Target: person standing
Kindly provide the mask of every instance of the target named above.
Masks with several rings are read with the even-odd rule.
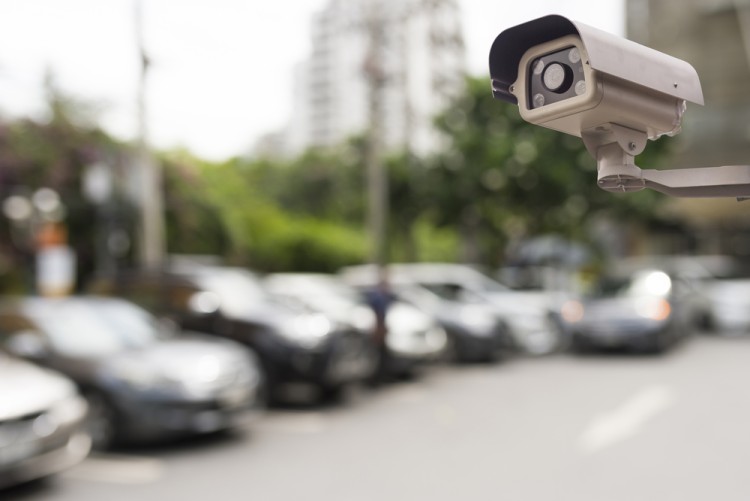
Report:
[[[376,285],[366,293],[366,298],[369,305],[372,309],[375,317],[375,324],[373,338],[378,355],[378,362],[372,380],[373,384],[379,384],[385,381],[388,375],[389,367],[389,353],[387,340],[388,334],[388,326],[387,321],[388,311],[391,305],[395,300],[395,296],[391,291],[386,268],[382,266],[378,272],[378,279]]]

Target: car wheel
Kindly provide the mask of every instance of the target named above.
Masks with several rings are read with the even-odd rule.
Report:
[[[100,393],[95,391],[89,391],[84,394],[88,403],[89,408],[85,424],[86,429],[90,436],[92,441],[92,448],[99,450],[104,450],[110,448],[115,444],[118,433],[117,426],[117,416],[114,408],[107,398]]]

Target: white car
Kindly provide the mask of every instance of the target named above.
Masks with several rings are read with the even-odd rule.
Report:
[[[0,353],[0,489],[51,475],[70,468],[84,459],[91,449],[91,439],[84,429],[87,405],[72,381],[57,373]]]
[[[425,288],[443,298],[468,304],[478,304],[489,305],[508,325],[517,347],[523,352],[534,355],[544,355],[555,351],[561,347],[561,334],[555,315],[559,309],[555,303],[555,299],[544,291],[515,291],[468,265],[445,263],[411,263],[409,264],[390,264],[387,269],[389,281],[395,285],[402,284],[415,284]],[[359,281],[372,280],[376,275],[374,267],[368,265],[342,269],[343,276],[350,281]]]

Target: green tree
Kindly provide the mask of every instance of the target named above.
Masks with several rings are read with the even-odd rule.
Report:
[[[128,147],[112,138],[97,125],[95,111],[92,107],[63,94],[56,87],[52,78],[47,78],[47,114],[41,119],[20,119],[0,125],[0,200],[16,194],[28,196],[41,187],[51,188],[59,194],[65,207],[65,221],[69,243],[77,254],[78,285],[83,284],[96,267],[98,216],[97,208],[83,196],[81,188],[85,167],[94,162],[107,162],[116,173],[127,169],[129,154]],[[3,236],[0,251],[3,261],[9,264],[4,278],[5,289],[31,291],[33,259],[35,249],[30,225],[23,228],[15,227],[3,217],[0,227]],[[111,223],[127,229],[132,209],[122,197],[115,195],[107,203]]]
[[[495,100],[490,91],[487,78],[468,78],[465,92],[435,123],[449,141],[447,149],[433,159],[429,186],[433,203],[432,210],[438,224],[456,228],[465,243],[464,258],[496,266],[508,241],[549,232],[575,239],[585,239],[586,222],[603,214],[618,218],[626,218],[646,224],[659,218],[657,207],[663,199],[662,195],[647,191],[620,196],[602,191],[596,185],[596,165],[580,139],[527,123],[520,118],[517,106]],[[651,143],[639,160],[651,166],[657,165],[665,153],[665,142]]]
[[[366,251],[364,234],[359,227],[348,225],[309,213],[287,209],[271,198],[263,187],[256,184],[260,175],[266,176],[265,183],[272,177],[280,176],[280,187],[285,183],[283,171],[273,172],[269,164],[247,163],[237,159],[218,165],[203,163],[196,172],[201,179],[188,193],[190,199],[204,203],[214,211],[226,238],[226,245],[223,254],[231,262],[266,271],[334,271],[344,265],[361,262]],[[306,197],[314,198],[316,192],[312,190],[302,194]],[[269,170],[261,174],[256,168]],[[280,194],[284,194],[284,190],[276,186]]]

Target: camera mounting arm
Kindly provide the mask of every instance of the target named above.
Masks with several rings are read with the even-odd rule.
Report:
[[[614,124],[607,124],[582,131],[582,138],[588,150],[597,159],[598,183],[600,188],[612,192],[632,192],[648,188],[671,196],[700,198],[719,197],[735,197],[739,200],[750,198],[750,165],[740,165],[664,170],[642,169],[635,165],[634,157],[643,151],[648,139],[645,133]]]

